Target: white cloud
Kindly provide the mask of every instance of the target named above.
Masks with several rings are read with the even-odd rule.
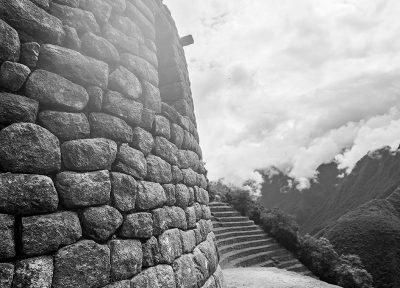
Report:
[[[300,179],[303,184],[305,179],[313,176],[318,165],[330,161],[345,148],[349,149],[344,155],[337,157],[343,167],[352,168],[357,160],[370,150],[385,145],[397,146],[400,142],[398,130],[400,99],[400,23],[398,19],[400,4],[397,0],[346,0],[341,1],[321,0],[237,0],[233,1],[211,0],[165,0],[176,21],[181,35],[194,34],[195,44],[185,48],[188,61],[202,148],[211,179],[224,178],[237,184],[254,175],[254,170],[272,165],[279,167],[293,167],[290,174]]]

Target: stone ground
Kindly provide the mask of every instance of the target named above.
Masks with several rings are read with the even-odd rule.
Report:
[[[226,287],[227,288],[332,288],[339,287],[341,286],[332,285],[310,277],[301,275],[297,273],[275,268],[263,268],[253,267],[251,268],[240,268],[224,269],[223,271]]]

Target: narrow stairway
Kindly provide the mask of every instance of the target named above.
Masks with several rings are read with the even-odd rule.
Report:
[[[257,225],[247,217],[243,216],[226,203],[214,202],[209,203],[213,218],[213,225],[221,258],[220,264],[222,268],[249,267],[274,267],[291,271],[296,272],[303,275],[315,277],[301,262],[294,257],[294,255],[281,245],[273,238],[266,233]]]

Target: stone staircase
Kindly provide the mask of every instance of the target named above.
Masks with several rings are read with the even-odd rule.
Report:
[[[214,202],[209,203],[213,218],[212,220],[221,259],[220,264],[222,268],[249,267],[274,267],[291,271],[304,275],[315,277],[300,261],[295,258],[293,254],[286,249],[273,238],[266,233],[257,225],[247,217],[243,216],[226,203]]]

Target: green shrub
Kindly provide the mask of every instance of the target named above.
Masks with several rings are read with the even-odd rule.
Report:
[[[343,287],[348,288],[373,288],[373,280],[371,274],[368,273],[363,266],[360,258],[356,255],[341,255],[339,260],[339,264],[335,267],[336,279],[337,284]]]

